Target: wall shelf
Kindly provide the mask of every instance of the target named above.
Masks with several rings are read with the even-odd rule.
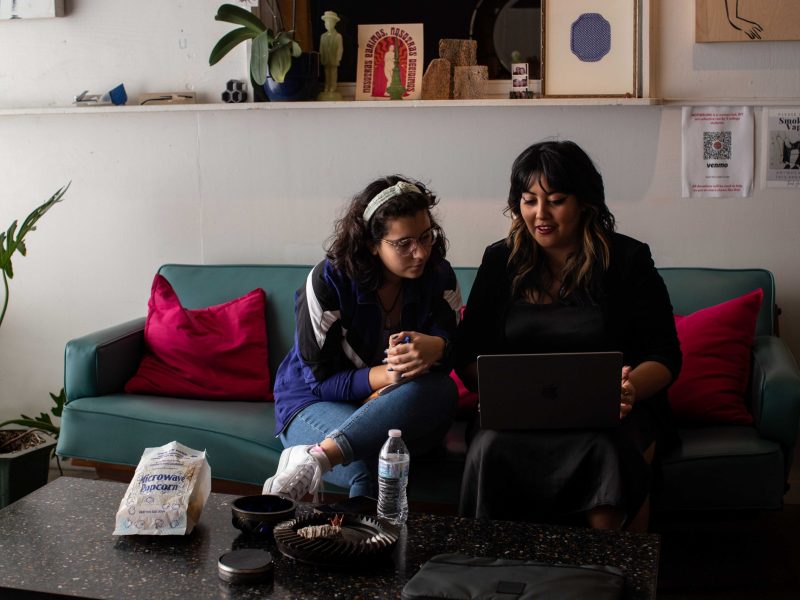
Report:
[[[731,105],[736,106],[800,106],[800,98],[650,98],[584,98],[545,98],[525,100],[513,100],[501,98],[492,98],[473,100],[418,100],[394,102],[390,101],[359,101],[347,100],[336,102],[292,102],[227,104],[223,103],[168,105],[145,105],[78,107],[73,106],[28,108],[0,109],[0,116],[56,115],[61,114],[118,114],[168,112],[305,110],[331,109],[344,110],[379,108],[397,110],[420,108],[444,108],[455,109],[466,107],[556,107],[582,106],[589,107],[614,106],[651,106],[658,105],[667,107]]]
[[[271,110],[335,109],[341,110],[380,108],[387,109],[486,107],[582,106],[645,106],[662,104],[660,99],[646,98],[543,98],[527,100],[493,99],[463,100],[418,100],[394,102],[390,101],[356,101],[322,102],[275,102],[231,104],[217,103],[210,104],[105,106],[79,107],[74,106],[7,109],[0,109],[0,116],[53,115],[62,114],[103,114],[114,113],[119,114],[165,112],[181,112]]]

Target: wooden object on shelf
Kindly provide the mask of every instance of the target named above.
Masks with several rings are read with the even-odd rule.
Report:
[[[446,100],[452,98],[452,67],[449,60],[442,58],[438,58],[432,60],[424,74],[422,82],[422,100]]]
[[[453,67],[460,66],[472,66],[477,64],[477,41],[465,39],[441,39],[439,42],[439,57],[448,60]]]
[[[476,65],[472,66],[454,66],[454,90],[453,95],[454,99],[479,99],[485,97],[488,79],[488,67],[481,65]]]

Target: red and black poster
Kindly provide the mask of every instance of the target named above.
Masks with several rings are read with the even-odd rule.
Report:
[[[423,24],[386,24],[384,25],[359,25],[358,30],[359,47],[355,98],[359,100],[417,99],[421,97],[421,87],[423,63]]]

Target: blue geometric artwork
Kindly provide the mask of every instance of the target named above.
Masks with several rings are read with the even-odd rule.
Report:
[[[578,59],[584,62],[597,62],[609,53],[611,44],[611,30],[610,23],[598,13],[582,13],[571,26],[571,49]]]

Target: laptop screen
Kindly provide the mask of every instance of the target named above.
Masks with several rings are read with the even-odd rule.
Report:
[[[478,356],[478,384],[481,427],[485,429],[576,429],[613,427],[619,424],[622,358],[621,352],[593,352],[587,353],[514,354]]]

